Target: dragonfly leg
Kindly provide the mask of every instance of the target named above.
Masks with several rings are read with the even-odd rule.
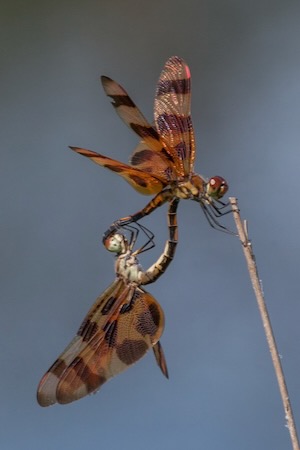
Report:
[[[119,229],[132,223],[132,222],[136,222],[142,218],[148,215],[156,209],[172,198],[172,191],[169,189],[165,189],[159,193],[141,210],[134,214],[117,220],[117,221],[113,222],[111,226],[107,229],[103,236],[103,243],[107,238],[108,236],[114,233]]]
[[[147,240],[139,249],[135,251],[135,255],[142,253],[149,250],[154,247],[155,247],[154,237],[154,233],[153,233],[146,227],[142,225],[138,222],[134,222],[134,226],[133,223],[132,223],[128,225],[124,225],[122,226],[122,230],[128,231],[130,234],[129,245],[130,249],[133,249],[139,235],[139,232],[142,231],[146,237],[148,239]]]

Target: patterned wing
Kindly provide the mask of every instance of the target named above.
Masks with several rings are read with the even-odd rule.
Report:
[[[124,89],[118,83],[106,76],[101,76],[101,81],[106,94],[113,100],[112,104],[120,118],[141,138],[146,142],[150,149],[160,152],[162,148],[159,136],[155,128],[151,126]]]
[[[116,298],[118,298],[123,288],[123,283],[121,280],[117,280],[111,284],[97,300],[91,308],[81,325],[75,337],[45,374],[41,380],[38,387],[37,396],[38,403],[42,406],[48,406],[58,402],[56,391],[61,377],[78,354],[86,348],[90,339],[97,330],[98,325],[107,315],[113,306]]]
[[[120,117],[142,140],[132,155],[130,162],[135,167],[159,177],[167,181],[175,179],[176,173],[172,156],[166,152],[158,134],[155,128],[148,122],[124,89],[114,81],[106,76],[102,76],[101,79],[103,87],[107,95],[113,100],[112,104]]]
[[[132,166],[150,174],[163,180],[168,184],[176,180],[177,176],[174,164],[169,155],[164,148],[159,152],[155,152],[149,149],[149,147],[145,141],[142,139],[135,149],[131,157],[129,162]]]
[[[142,170],[138,168],[133,167],[92,151],[76,147],[69,147],[74,151],[82,155],[87,157],[96,163],[116,173],[122,177],[136,190],[140,193],[146,195],[152,195],[161,191],[168,183],[168,181],[162,177],[160,179],[158,176]]]
[[[190,109],[191,101],[191,85],[190,81],[191,77],[189,68],[182,58],[174,56],[167,61],[158,81],[154,105],[154,115],[156,128],[167,151],[175,162],[178,177],[188,176],[193,170],[195,154],[195,142]]]
[[[79,331],[81,339],[86,340],[85,344],[73,357],[71,361],[65,362],[64,368],[61,372],[56,383],[55,396],[51,392],[51,401],[49,401],[49,394],[46,389],[47,375],[56,376],[56,372],[50,369],[40,383],[38,394],[38,401],[44,407],[56,402],[63,404],[72,402],[98,390],[108,379],[123,371],[138,360],[151,348],[157,343],[163,331],[164,323],[164,315],[162,309],[153,297],[140,288],[133,285],[125,285],[122,280],[115,285],[115,294],[111,294],[105,302],[97,303],[94,307],[87,316]],[[60,359],[64,361],[64,352]]]

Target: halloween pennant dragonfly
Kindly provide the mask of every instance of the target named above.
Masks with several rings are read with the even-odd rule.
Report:
[[[65,404],[72,402],[98,390],[107,380],[121,372],[140,359],[152,347],[157,363],[164,375],[168,378],[167,367],[162,347],[159,341],[164,329],[164,314],[161,307],[153,296],[144,290],[141,286],[154,282],[166,269],[173,258],[177,243],[177,221],[176,214],[178,199],[174,199],[170,204],[168,216],[169,236],[163,253],[153,265],[147,270],[143,271],[136,256],[146,249],[148,243],[153,241],[153,234],[143,247],[133,252],[137,235],[132,230],[129,242],[122,233],[111,234],[104,242],[106,249],[116,253],[116,279],[98,298],[87,314],[78,331],[76,336],[44,375],[39,384],[37,394],[38,403],[42,406],[49,406],[55,403]],[[144,231],[146,228],[138,224]]]
[[[112,99],[112,104],[121,118],[141,139],[130,160],[130,166],[90,150],[76,147],[69,147],[73,150],[123,177],[134,189],[143,194],[155,196],[143,209],[132,215],[115,221],[104,235],[104,240],[112,232],[122,226],[136,221],[149,214],[155,209],[175,197],[181,199],[192,199],[200,204],[210,224],[215,228],[226,230],[226,228],[219,224],[216,218],[223,214],[222,209],[227,205],[219,201],[228,190],[228,186],[223,177],[215,176],[206,181],[202,176],[194,173],[195,147],[195,141],[190,109],[191,101],[191,77],[189,68],[182,58],[175,56],[168,59],[158,81],[154,104],[154,126],[148,122],[124,89],[113,80],[105,76],[100,77],[106,94]]]

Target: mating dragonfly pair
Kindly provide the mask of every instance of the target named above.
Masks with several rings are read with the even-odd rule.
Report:
[[[228,212],[226,205],[219,199],[228,191],[228,185],[222,177],[216,176],[207,181],[193,171],[195,156],[195,141],[190,109],[191,97],[190,69],[180,57],[171,57],[166,63],[157,84],[154,106],[154,126],[148,122],[122,87],[108,77],[101,77],[103,87],[120,117],[141,139],[130,160],[130,166],[89,150],[76,147],[69,148],[87,157],[96,163],[113,171],[124,178],[138,192],[148,195],[155,194],[154,198],[141,210],[134,214],[120,219],[113,223],[104,234],[103,241],[106,250],[116,253],[116,279],[95,302],[82,323],[75,337],[42,378],[38,387],[37,400],[42,407],[57,403],[66,404],[97,391],[108,379],[121,372],[141,358],[152,347],[157,362],[164,375],[168,377],[167,367],[160,340],[164,326],[163,310],[154,297],[144,290],[142,286],[152,283],[163,274],[174,256],[177,243],[177,207],[180,199],[190,199],[199,203],[211,226],[223,231],[227,229],[218,222],[219,217]],[[166,202],[169,202],[168,219],[169,236],[162,254],[148,270],[143,271],[138,261],[138,254],[153,247],[153,234],[138,222],[142,218]],[[134,250],[139,229],[146,233],[148,240],[141,248]]]

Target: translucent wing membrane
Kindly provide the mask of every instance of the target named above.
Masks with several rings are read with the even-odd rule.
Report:
[[[146,142],[142,140],[135,149],[129,161],[132,166],[150,174],[164,181],[165,185],[177,180],[177,176],[175,166],[171,160],[169,155],[164,148],[160,152],[156,152],[150,149]]]
[[[143,209],[132,215],[118,220],[105,232],[103,242],[106,248],[116,254],[116,279],[96,301],[86,316],[75,337],[46,373],[39,384],[37,397],[40,406],[48,406],[57,403],[69,403],[97,390],[109,379],[140,359],[152,347],[157,364],[167,378],[168,372],[163,350],[159,340],[162,334],[164,325],[164,313],[155,298],[144,290],[141,286],[154,282],[162,275],[174,257],[177,241],[177,226],[176,211],[180,199],[190,199],[199,202],[210,225],[225,232],[226,228],[219,224],[217,218],[226,213],[225,204],[219,201],[229,187],[222,177],[213,177],[208,182],[199,175],[193,173],[195,154],[195,142],[190,110],[191,98],[190,70],[182,59],[175,56],[167,61],[158,81],[154,105],[155,126],[150,125],[123,88],[108,77],[102,77],[103,86],[119,116],[142,140],[133,153],[129,165],[89,150],[77,147],[69,147],[74,151],[123,177],[134,189],[143,194],[157,194]],[[153,247],[153,234],[139,224],[138,230],[132,224],[169,201],[168,225],[169,235],[164,251],[154,264],[144,272],[136,259],[138,254]],[[137,250],[133,250],[139,230],[146,232],[147,242]],[[119,231],[123,229],[132,234],[129,240]]]
[[[107,95],[112,99],[112,103],[118,114],[127,125],[142,139],[132,154],[129,165],[88,150],[75,147],[70,147],[75,151],[89,158],[96,163],[122,176],[134,189],[143,194],[156,194],[154,198],[143,208],[131,215],[122,218],[111,224],[104,234],[104,239],[119,228],[139,220],[166,202],[174,198],[194,200],[201,204],[203,210],[211,226],[217,229],[226,230],[224,226],[220,225],[217,218],[221,216],[218,212],[218,205],[214,204],[227,192],[228,186],[225,180],[218,176],[211,178],[208,182],[201,176],[194,173],[193,169],[195,157],[195,141],[191,115],[191,74],[188,66],[182,58],[174,56],[168,59],[162,71],[157,84],[154,106],[154,126],[149,123],[122,87],[110,78],[102,77],[102,84]],[[211,208],[206,207],[211,204]]]
[[[124,122],[127,125],[137,134],[139,135],[152,150],[160,151],[162,147],[159,136],[155,128],[152,127],[128,95],[124,88],[123,88],[113,80],[105,76],[101,77],[102,84],[106,94],[113,100],[112,104],[120,117]]]
[[[170,58],[166,63],[158,81],[154,105],[154,117],[157,130],[166,150],[173,159],[178,177],[183,178],[188,175],[193,171],[193,167],[195,155],[195,142],[190,109],[191,101],[191,93],[190,72],[186,63],[180,58],[175,56]]]
[[[96,301],[88,313],[80,327],[76,336],[54,363],[43,377],[39,385],[37,396],[38,401],[41,406],[48,406],[57,402],[57,391],[58,385],[64,373],[77,356],[87,347],[89,339],[98,329],[97,321],[101,320],[102,314],[101,312],[111,298],[115,298],[119,295],[120,291],[123,286],[121,280],[117,280],[107,288],[107,289]]]
[[[87,314],[80,327],[76,336],[46,373],[38,386],[37,400],[41,406],[48,406],[57,403],[65,404],[79,399],[98,390],[107,380],[123,371],[140,359],[149,349],[153,348],[156,361],[163,374],[168,378],[168,372],[163,350],[159,340],[164,330],[164,312],[154,297],[143,289],[141,285],[150,283],[157,279],[165,270],[174,256],[177,240],[177,230],[176,211],[179,200],[175,199],[170,203],[169,214],[169,237],[164,251],[157,261],[146,272],[141,269],[136,256],[147,248],[148,244],[153,244],[153,233],[141,225],[139,227],[131,226],[126,229],[132,234],[129,239],[120,233],[111,235],[104,243],[108,250],[116,253],[116,279],[96,301]],[[147,240],[146,244],[133,252],[139,230],[146,234]]]
[[[112,315],[102,328],[92,336],[87,345],[72,362],[64,372],[57,387],[57,399],[59,403],[68,403],[98,390],[100,386],[110,378],[120,373],[136,362],[157,342],[163,331],[164,317],[161,309],[154,298],[140,289],[128,285],[123,291],[119,299],[121,301],[116,314]]]
[[[167,183],[171,180],[176,179],[175,167],[171,156],[166,151],[155,128],[148,122],[127,93],[124,88],[108,77],[102,76],[101,79],[103,87],[107,95],[113,100],[112,104],[120,117],[142,140],[134,151],[129,163],[135,167],[158,177]]]
[[[80,399],[86,395],[96,391],[110,378],[120,373],[137,361],[158,341],[163,331],[164,323],[164,315],[160,306],[154,298],[139,287],[129,285],[125,286],[123,281],[118,280],[107,291],[106,297],[100,297],[80,327],[79,333],[41,380],[38,390],[38,401],[41,406],[48,406],[57,402],[64,404]],[[112,291],[110,296],[108,291]]]
[[[128,165],[90,150],[85,149],[76,147],[69,147],[74,151],[88,158],[97,164],[102,166],[114,172],[123,178],[136,190],[140,193],[146,195],[152,195],[157,193],[161,191],[168,183],[163,180],[163,178],[160,179],[156,176],[150,174],[139,169]]]

